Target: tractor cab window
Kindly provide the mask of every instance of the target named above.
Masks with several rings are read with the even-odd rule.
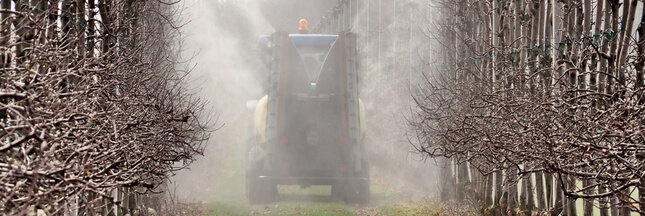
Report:
[[[305,66],[307,74],[311,83],[315,83],[320,73],[322,65],[329,50],[329,47],[317,46],[302,46],[297,48],[301,58]]]

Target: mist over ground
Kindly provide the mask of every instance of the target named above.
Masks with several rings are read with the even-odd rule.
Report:
[[[203,202],[224,201],[244,202],[244,151],[251,117],[246,109],[246,101],[259,99],[261,95],[257,43],[257,35],[274,33],[276,28],[296,33],[299,18],[307,18],[311,26],[319,22],[319,18],[327,14],[336,1],[301,1],[289,0],[271,1],[249,0],[245,1],[186,1],[184,15],[190,21],[184,28],[185,36],[184,53],[186,57],[193,56],[192,61],[195,65],[192,75],[194,90],[205,99],[210,101],[216,120],[215,128],[221,128],[214,132],[205,150],[205,154],[190,166],[189,170],[183,170],[171,179],[170,192],[183,200]],[[404,13],[412,7],[423,8],[423,4],[397,5],[396,1],[382,1],[382,5],[372,5],[356,12],[363,13],[381,14],[382,19],[358,20],[352,21],[353,30],[359,37],[361,60],[360,96],[366,107],[366,141],[370,155],[373,181],[408,190],[405,198],[434,197],[437,193],[437,175],[432,161],[425,163],[414,154],[406,136],[405,115],[409,116],[411,107],[408,87],[422,71],[412,65],[423,63],[418,58],[428,59],[430,51],[422,27],[393,22],[395,16],[413,18],[420,13]]]

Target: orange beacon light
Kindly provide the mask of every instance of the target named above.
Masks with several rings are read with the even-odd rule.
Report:
[[[308,21],[305,19],[301,19],[299,22],[299,32],[302,33],[307,33],[308,29]]]

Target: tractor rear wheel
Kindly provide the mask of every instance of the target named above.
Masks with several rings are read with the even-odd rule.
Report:
[[[331,194],[332,200],[337,201],[343,200],[349,204],[356,204],[365,205],[369,204],[370,198],[370,171],[369,164],[367,161],[363,161],[363,171],[356,174],[354,177],[358,177],[361,179],[354,179],[342,181],[338,181],[333,184],[331,190]]]
[[[369,177],[368,180],[353,180],[347,185],[345,193],[345,199],[346,203],[350,204],[354,204],[365,205],[369,204],[370,198],[370,192]]]
[[[247,196],[250,204],[264,204],[269,203],[273,201],[277,195],[277,185],[268,179],[259,178],[258,172],[248,172],[247,175],[247,179],[246,183],[247,189]]]

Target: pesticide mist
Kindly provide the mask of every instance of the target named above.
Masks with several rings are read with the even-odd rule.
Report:
[[[249,117],[245,102],[259,96],[258,78],[254,72],[257,68],[252,57],[255,53],[256,35],[268,33],[272,31],[270,26],[261,16],[257,7],[250,3],[203,1],[191,2],[186,3],[186,17],[191,20],[185,27],[185,55],[191,57],[195,65],[192,74],[195,89],[201,96],[209,101],[218,124],[217,130],[207,146],[203,157],[191,165],[190,169],[181,172],[172,179],[171,193],[176,192],[177,197],[192,201],[211,201],[222,194],[226,185],[217,183],[228,176],[237,174],[243,177],[244,165],[243,149]],[[244,194],[243,187],[238,189],[240,194]]]
[[[245,1],[186,1],[184,17],[190,21],[184,28],[185,38],[184,55],[195,64],[191,75],[193,90],[210,102],[218,130],[214,132],[205,150],[205,154],[190,166],[173,177],[169,186],[170,194],[188,202],[226,202],[245,203],[245,147],[249,134],[252,116],[246,106],[246,101],[259,99],[263,96],[261,84],[263,80],[258,68],[263,67],[257,58],[258,54],[257,41],[259,35],[274,33],[277,28],[296,34],[299,19],[306,18],[312,26],[322,21],[320,17],[327,16],[337,1],[320,1],[313,3],[292,0],[270,1],[249,0]],[[365,105],[367,126],[365,133],[365,139],[371,162],[371,179],[383,188],[377,191],[387,200],[394,199],[404,200],[436,196],[438,180],[433,161],[425,162],[415,154],[409,143],[406,133],[406,116],[410,116],[412,107],[409,88],[419,76],[433,54],[428,38],[428,30],[420,26],[412,26],[412,20],[422,21],[429,25],[431,21],[426,17],[428,8],[421,3],[402,4],[395,1],[355,1],[350,17],[363,17],[343,20],[343,26],[350,28],[358,35],[360,60],[359,73],[360,97]],[[386,196],[395,193],[399,195],[395,197]]]

